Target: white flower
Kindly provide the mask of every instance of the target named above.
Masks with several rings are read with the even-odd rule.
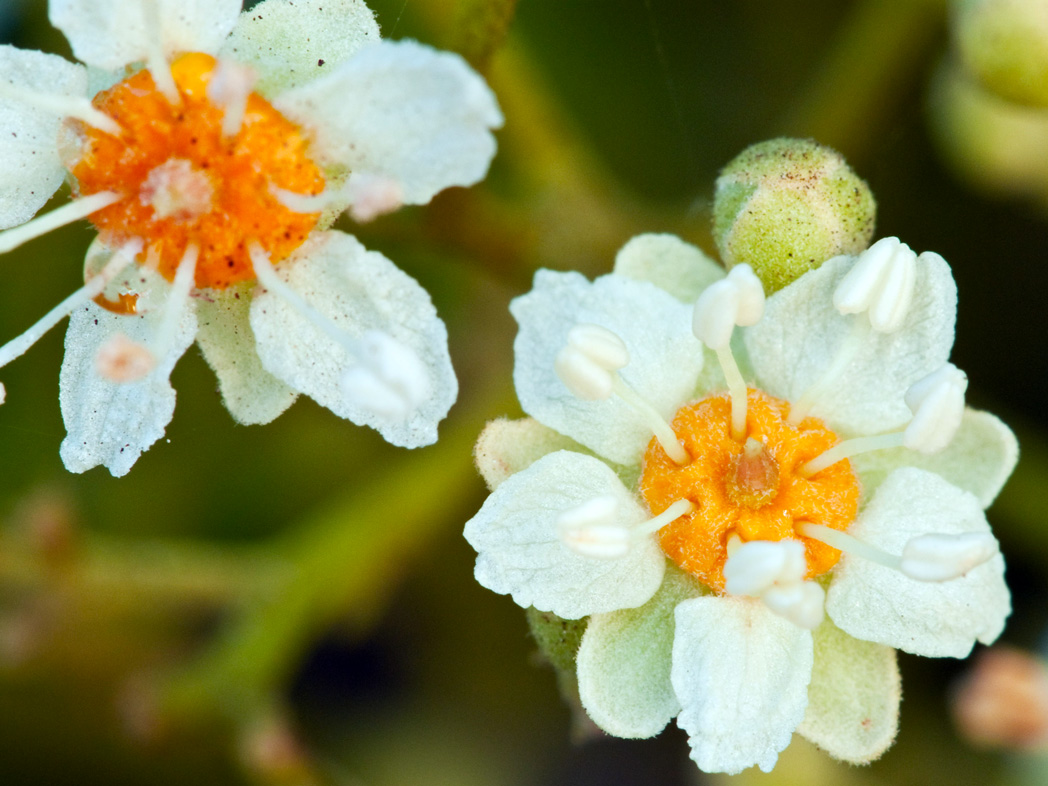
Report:
[[[60,402],[68,433],[60,451],[67,468],[78,473],[100,464],[121,476],[164,431],[173,413],[175,393],[168,380],[172,367],[195,339],[218,377],[224,403],[240,424],[267,424],[304,392],[340,416],[377,429],[391,443],[412,448],[435,441],[437,425],[458,395],[444,328],[426,292],[382,255],[365,249],[352,236],[328,228],[345,209],[364,221],[404,204],[424,204],[445,187],[471,185],[484,177],[496,147],[491,131],[503,121],[492,92],[460,57],[408,41],[381,41],[373,14],[361,0],[266,0],[241,14],[241,0],[50,0],[50,16],[84,66],[44,53],[0,46],[0,230],[0,251],[8,250],[60,225],[88,217],[100,231],[85,263],[85,287],[0,351],[0,367],[14,359],[64,316],[71,316],[60,383]],[[75,200],[49,214],[30,220],[65,180],[70,182]]]
[[[948,265],[936,254],[924,253],[906,268],[908,281],[891,289],[872,279],[883,320],[852,304],[834,306],[835,294],[863,256],[832,259],[765,300],[744,271],[728,276],[697,250],[670,236],[647,235],[633,239],[618,255],[614,272],[591,283],[578,274],[539,271],[532,292],[512,302],[519,325],[514,379],[522,407],[534,420],[490,423],[477,446],[477,464],[494,492],[464,531],[477,553],[476,580],[521,605],[588,622],[576,659],[581,701],[591,718],[608,733],[623,737],[653,737],[674,717],[689,734],[693,758],[702,770],[734,773],[755,765],[769,771],[795,730],[846,762],[868,762],[885,750],[895,736],[900,692],[894,649],[929,656],[964,657],[976,642],[995,641],[1011,608],[1002,563],[984,514],[1018,458],[1014,436],[995,416],[963,408],[964,375],[946,363],[954,337],[955,289]],[[620,338],[629,363],[602,365],[610,379],[599,398],[573,395],[553,366],[577,324]],[[920,421],[920,440],[907,426]]]

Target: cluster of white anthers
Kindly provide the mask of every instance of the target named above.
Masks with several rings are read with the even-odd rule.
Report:
[[[195,338],[217,375],[226,406],[240,423],[268,423],[304,393],[342,417],[377,428],[390,443],[411,447],[429,444],[458,393],[443,326],[425,290],[380,254],[366,250],[349,234],[327,229],[344,210],[364,221],[405,204],[424,204],[446,186],[474,184],[484,176],[496,147],[491,131],[503,122],[491,90],[459,57],[412,42],[380,41],[378,26],[363,0],[266,0],[241,14],[241,0],[50,0],[48,13],[85,66],[43,53],[0,46],[0,225],[0,251],[8,251],[64,224],[87,218],[100,232],[86,257],[85,286],[0,350],[0,367],[19,356],[64,317],[71,316],[60,383],[62,413],[69,433],[60,451],[67,468],[79,472],[102,463],[119,476],[162,434],[175,409],[169,372]],[[32,218],[64,181],[70,184],[74,198],[68,205]]]
[[[993,642],[1010,610],[1002,560],[983,513],[1013,468],[1018,453],[1011,432],[992,415],[965,408],[966,376],[947,361],[953,340],[956,293],[948,265],[935,253],[916,254],[895,238],[883,239],[856,257],[836,257],[766,300],[760,281],[742,264],[725,275],[697,250],[670,236],[638,236],[619,253],[614,273],[590,283],[576,274],[539,271],[533,291],[512,304],[518,323],[515,382],[524,410],[536,420],[491,423],[477,447],[478,464],[494,492],[464,533],[479,553],[475,575],[482,585],[567,619],[590,618],[576,659],[581,701],[598,726],[621,737],[655,735],[674,715],[690,736],[693,757],[703,770],[734,772],[755,765],[769,770],[795,729],[839,758],[859,763],[877,757],[894,739],[899,694],[893,647],[928,656],[965,656],[976,641]],[[703,364],[708,350],[720,362]]]

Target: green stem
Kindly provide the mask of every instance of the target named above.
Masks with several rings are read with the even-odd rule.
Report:
[[[458,39],[452,48],[460,52],[475,69],[482,74],[487,73],[493,56],[505,40],[515,13],[518,0],[462,0],[457,17]]]

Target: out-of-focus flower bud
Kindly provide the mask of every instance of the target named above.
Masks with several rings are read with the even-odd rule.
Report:
[[[1048,665],[1033,654],[1012,648],[998,646],[983,653],[957,690],[953,702],[954,719],[962,735],[974,744],[1016,750],[1043,750],[1048,748]]]
[[[779,138],[751,146],[729,163],[716,182],[713,235],[723,260],[728,267],[748,263],[760,279],[769,295],[836,255],[857,253],[866,248],[873,234],[876,208],[874,198],[865,182],[858,177],[836,151],[809,140]]]

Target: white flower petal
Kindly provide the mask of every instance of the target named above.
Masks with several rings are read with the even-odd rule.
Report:
[[[857,638],[881,643],[916,654],[932,657],[965,657],[977,641],[990,644],[998,637],[1010,612],[1010,596],[1003,577],[1004,559],[998,554],[960,578],[938,583],[916,581],[895,570],[865,560],[844,555],[834,572],[827,599],[826,612],[841,629]],[[849,530],[852,535],[891,554],[901,554],[909,539],[926,534],[954,535],[971,532],[990,533],[979,499],[935,475],[917,468],[901,468],[892,473],[877,490],[873,498]]]
[[[491,492],[509,477],[525,469],[543,456],[558,450],[570,450],[581,453],[584,449],[572,440],[530,418],[513,420],[501,418],[487,423],[476,443],[474,450],[474,457],[477,468]]]
[[[956,290],[949,267],[937,254],[925,253],[918,258],[916,291],[908,313],[899,331],[887,334],[869,332],[849,366],[818,399],[811,413],[825,419],[831,428],[851,433],[866,434],[892,430],[908,422],[912,416],[904,401],[905,391],[915,382],[943,366],[953,345],[956,304]],[[820,379],[851,332],[854,316],[839,314],[832,303],[834,289],[854,263],[854,257],[836,257],[768,298],[763,321],[744,331],[745,344],[761,388],[775,396],[795,401]]]
[[[217,376],[224,404],[237,422],[246,425],[269,423],[287,409],[297,399],[297,393],[264,369],[258,356],[255,337],[249,322],[251,299],[247,286],[218,292],[213,290],[208,297],[197,299],[197,316],[199,324],[197,340],[204,357]]]
[[[277,108],[312,131],[319,156],[329,162],[344,164],[355,172],[382,176],[400,184],[405,204],[424,204],[445,187],[472,185],[484,177],[495,151],[495,140],[489,129],[501,127],[502,118],[494,96],[486,84],[457,54],[438,51],[412,41],[385,42],[365,48],[324,76],[279,96],[274,103]]]
[[[1018,443],[1012,431],[994,415],[984,411],[966,409],[959,430],[946,448],[935,454],[924,454],[902,448],[869,452],[852,458],[853,466],[859,474],[865,488],[875,488],[894,470],[903,466],[913,466],[938,474],[952,484],[977,496],[984,508],[989,507],[1010,475],[1018,460]]]
[[[572,395],[554,372],[555,357],[566,344],[569,330],[578,323],[591,323],[607,328],[624,340],[632,361],[618,373],[665,418],[671,419],[677,408],[691,397],[704,360],[703,349],[691,330],[691,308],[651,284],[610,274],[591,283],[579,274],[540,270],[535,277],[533,291],[512,301],[511,310],[520,327],[514,344],[515,358],[514,381],[523,410],[542,423],[570,437],[612,461],[626,465],[638,464],[653,434],[643,419],[617,396],[602,401],[583,401]]]
[[[366,45],[380,40],[379,29],[372,12],[362,0],[265,0],[240,16],[228,39],[222,47],[220,56],[254,68],[260,78],[255,89],[268,96],[300,85],[328,72]]]
[[[296,390],[307,395],[342,418],[377,429],[390,443],[410,448],[433,443],[437,437],[437,423],[446,415],[457,395],[457,383],[447,350],[447,333],[426,291],[380,253],[366,250],[354,237],[335,231],[317,233],[291,257],[283,262],[276,270],[299,295],[348,335],[359,338],[369,331],[381,331],[413,351],[429,374],[429,394],[406,419],[376,411],[345,395],[343,375],[357,360],[274,292],[257,292],[251,304],[250,320],[263,368]]]
[[[835,758],[855,764],[865,764],[879,757],[891,744],[897,732],[899,706],[901,698],[901,682],[894,648],[853,638],[839,629],[829,620],[825,620],[814,632],[815,657],[811,683],[808,690],[808,705],[804,719],[796,731]]]
[[[704,594],[702,587],[681,571],[669,568],[658,592],[644,605],[638,608],[593,615],[589,621],[578,651],[576,662],[580,699],[591,719],[607,733],[624,738],[647,738],[657,735],[681,709],[670,680],[675,621],[674,610],[681,601]]]
[[[707,256],[698,248],[671,234],[641,234],[629,240],[618,253],[615,260],[614,273],[629,278],[650,282],[665,290],[682,302],[692,305],[705,288],[726,276],[725,270]]]
[[[53,113],[30,107],[18,101],[0,96],[0,229],[16,226],[29,220],[48,200],[63,182],[64,172],[59,155],[57,141],[62,118]],[[0,80],[10,84],[17,90],[83,98],[87,89],[86,69],[57,56],[0,44]]]
[[[672,686],[683,708],[677,724],[687,732],[692,749],[691,757],[702,771],[734,774],[755,765],[768,773],[804,716],[813,662],[813,634],[772,613],[760,600],[744,598],[704,597],[685,601],[676,608],[676,632],[673,647]]]
[[[52,24],[65,34],[77,58],[86,64],[107,70],[114,70],[135,62],[144,61],[158,44],[165,55],[187,52],[216,53],[234,26],[241,9],[241,0],[49,0],[49,17]],[[158,30],[152,28],[147,10],[147,2],[155,2]]]
[[[559,540],[557,522],[561,514],[598,496],[612,495],[618,505],[620,524],[629,526],[646,520],[646,514],[610,468],[597,458],[560,450],[543,457],[524,470],[506,479],[488,498],[479,512],[466,524],[464,536],[477,552],[476,579],[480,584],[496,592],[511,595],[518,605],[552,612],[566,619],[576,619],[592,614],[640,606],[657,591],[665,570],[665,559],[653,536],[637,543],[627,556],[619,559],[593,559],[576,554]]]
[[[72,314],[65,341],[65,353],[60,376],[60,406],[68,434],[61,446],[60,454],[67,470],[79,473],[103,464],[116,477],[126,474],[140,455],[162,436],[174,412],[175,392],[168,379],[175,364],[193,341],[197,324],[190,300],[181,316],[176,336],[167,353],[159,359],[153,371],[138,382],[115,383],[99,375],[96,365],[99,350],[116,334],[122,333],[134,341],[147,345],[155,335],[164,315],[161,308],[140,316],[116,315],[91,303]]]

